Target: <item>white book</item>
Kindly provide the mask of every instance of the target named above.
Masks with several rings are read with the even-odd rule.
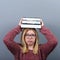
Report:
[[[27,20],[29,21],[24,20],[23,19],[22,24],[27,24],[25,23],[30,24],[40,24],[40,21],[35,21],[31,20],[33,21]]]
[[[37,18],[22,18],[22,23],[26,23],[33,24],[40,24],[41,19]]]
[[[25,24],[21,24],[21,27],[24,28],[41,28],[41,25],[31,25]]]
[[[42,19],[36,18],[21,18],[24,20],[36,20],[40,21]]]
[[[24,28],[41,28],[41,24],[40,23],[41,19],[37,18],[22,18],[22,20],[21,27]]]

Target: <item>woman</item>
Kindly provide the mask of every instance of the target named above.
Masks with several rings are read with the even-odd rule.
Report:
[[[57,41],[56,37],[51,33],[53,32],[49,32],[51,31],[45,27],[43,21],[41,21],[41,29],[38,30],[46,37],[47,41],[47,43],[43,44],[38,44],[38,39],[39,41],[38,36],[38,34],[36,30],[37,29],[31,28],[26,28],[22,30],[21,25],[22,19],[21,19],[18,26],[17,27],[13,29],[8,33],[7,34],[4,38],[4,42],[7,47],[14,56],[15,58],[15,60],[46,60],[48,55],[49,55],[56,46],[57,45]],[[15,36],[21,32],[22,31],[21,39],[19,39],[23,42],[20,44],[21,43],[16,43],[14,40],[15,37],[17,37]]]

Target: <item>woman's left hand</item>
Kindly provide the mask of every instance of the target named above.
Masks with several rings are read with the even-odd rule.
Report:
[[[44,24],[41,18],[40,22],[41,24],[41,29],[44,25]]]

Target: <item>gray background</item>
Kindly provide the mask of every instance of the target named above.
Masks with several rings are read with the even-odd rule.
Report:
[[[20,18],[23,17],[39,17],[43,19],[45,26],[49,28],[54,34],[57,38],[58,40],[58,45],[57,46],[52,53],[48,56],[47,60],[60,60],[60,0],[0,0],[0,60],[13,60],[14,58],[12,54],[10,52],[6,47],[4,43],[3,42],[3,38],[7,32],[11,30],[13,28],[18,25],[19,21]],[[43,35],[39,33],[40,39],[40,41],[38,42],[45,43],[46,40]],[[20,35],[19,35],[14,39],[18,41],[15,42],[19,42]]]

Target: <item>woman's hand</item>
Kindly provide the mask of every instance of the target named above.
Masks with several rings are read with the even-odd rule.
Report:
[[[41,29],[44,25],[44,24],[41,18],[40,22],[41,24]]]
[[[21,18],[18,25],[21,26],[22,20],[22,18]]]

